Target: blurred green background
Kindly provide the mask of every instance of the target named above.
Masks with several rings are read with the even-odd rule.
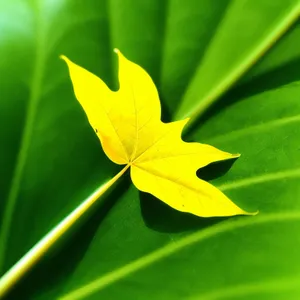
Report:
[[[300,183],[300,41],[300,0],[186,0],[0,0],[0,261],[0,274],[4,274],[14,264],[52,228],[83,201],[96,188],[117,173],[120,168],[108,160],[74,95],[66,67],[58,55],[63,54],[105,80],[111,88],[116,89],[116,58],[112,48],[117,47],[132,61],[136,62],[148,71],[158,87],[163,107],[163,121],[169,121],[191,116],[194,124],[185,135],[185,140],[209,143],[223,150],[242,154],[229,171],[226,164],[213,166],[199,171],[200,177],[210,180],[235,202],[248,211],[260,210],[259,216],[204,219],[174,211],[150,195],[138,192],[126,175],[106,198],[105,203],[97,206],[68,234],[45,255],[44,259],[8,294],[7,299],[57,299],[67,295],[69,299],[300,299]],[[77,291],[84,286],[84,294]]]

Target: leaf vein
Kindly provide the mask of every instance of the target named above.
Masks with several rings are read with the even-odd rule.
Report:
[[[175,243],[173,242],[166,245],[161,248],[133,261],[125,266],[108,273],[81,287],[68,293],[60,298],[60,300],[75,300],[82,299],[99,291],[119,280],[149,266],[154,263],[179,251],[187,247],[224,233],[232,230],[249,226],[258,225],[273,222],[300,221],[300,212],[290,211],[291,212],[280,213],[276,213],[261,215],[254,218],[249,217],[245,218],[232,219],[224,221],[208,228],[188,235],[180,239]]]
[[[258,131],[266,131],[278,127],[290,124],[290,123],[299,122],[300,120],[300,115],[294,115],[296,116],[292,116],[271,121],[267,122],[257,125],[250,126],[246,128],[234,130],[224,134],[218,135],[208,139],[207,142],[212,143],[217,142],[221,142],[225,141],[239,138],[244,136],[245,135],[255,134],[256,135]]]
[[[259,175],[238,180],[237,180],[216,186],[218,188],[223,191],[241,188],[247,186],[258,184],[270,181],[274,181],[282,179],[298,177],[300,177],[300,168],[298,169],[294,169],[282,171],[266,174]]]

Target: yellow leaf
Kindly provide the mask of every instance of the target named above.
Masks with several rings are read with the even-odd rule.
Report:
[[[212,146],[198,143],[186,143],[181,138],[181,133],[188,119],[169,123],[164,123],[160,120],[161,110],[158,93],[152,79],[141,67],[126,59],[116,48],[115,50],[119,58],[119,79],[120,87],[117,92],[111,91],[102,80],[93,74],[62,56],[68,66],[76,97],[85,111],[91,125],[99,138],[106,155],[117,164],[126,164],[130,166],[132,181],[139,190],[150,193],[172,207],[180,211],[191,213],[201,217],[222,216],[229,216],[241,214],[249,214],[237,206],[220,191],[212,185],[196,177],[196,170],[213,162],[230,159],[238,156],[217,149]]]

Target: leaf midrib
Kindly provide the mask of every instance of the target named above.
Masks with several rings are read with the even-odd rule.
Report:
[[[35,3],[36,27],[36,53],[32,79],[30,87],[30,92],[24,126],[24,129],[21,136],[20,148],[18,153],[9,191],[4,211],[3,218],[0,230],[0,274],[3,271],[7,245],[10,229],[16,204],[22,178],[23,173],[27,158],[31,140],[37,108],[41,93],[41,87],[45,70],[46,54],[44,43],[45,39],[43,28],[42,18],[39,12],[39,4],[37,0]]]

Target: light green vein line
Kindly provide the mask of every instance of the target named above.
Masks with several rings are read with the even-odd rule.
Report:
[[[300,115],[294,115],[296,116],[292,116],[275,120],[256,125],[250,126],[246,128],[241,129],[232,131],[231,132],[216,136],[213,137],[206,140],[210,143],[210,144],[216,142],[222,142],[230,140],[237,139],[246,135],[256,134],[259,132],[267,131],[281,126],[287,125],[291,123],[295,123],[300,121]]]
[[[41,86],[47,57],[45,43],[45,36],[42,30],[42,20],[37,10],[37,20],[36,24],[37,30],[37,44],[36,57],[34,65],[33,78],[31,86],[31,90],[26,118],[25,126],[22,137],[20,149],[12,182],[12,187],[10,191],[0,238],[0,258],[4,264],[8,237],[14,210],[21,182],[23,170],[25,166],[28,151],[32,134],[32,130],[34,126],[34,121],[39,100],[42,94]],[[7,293],[18,280],[27,273],[60,237],[86,212],[99,197],[121,177],[130,165],[126,165],[115,177],[101,187],[73,211],[47,234],[35,245],[13,266],[0,278],[0,298]],[[40,0],[36,0],[36,9],[39,9],[38,4]]]
[[[288,170],[265,174],[242,179],[227,183],[218,186],[216,187],[223,191],[235,189],[243,187],[266,182],[280,180],[284,180],[288,178],[293,178],[300,177],[300,169],[296,169],[292,170]]]
[[[102,185],[92,194],[86,199],[68,215],[59,223],[24,255],[17,263],[0,278],[0,299],[7,294],[12,287],[25,275],[39,260],[51,247],[56,242],[79,220],[81,216],[85,214],[96,202],[109,188],[115,184],[118,179],[123,175],[130,166],[131,165],[126,165],[120,172],[107,182]]]
[[[18,195],[22,178],[23,171],[25,166],[33,130],[36,113],[40,95],[46,57],[45,56],[44,38],[42,32],[42,21],[39,13],[37,10],[36,19],[36,23],[37,33],[36,38],[37,44],[37,48],[34,66],[33,76],[28,106],[26,115],[24,128],[21,140],[19,152],[17,156],[16,163],[11,183],[11,187],[8,196],[4,212],[0,230],[0,274],[3,270],[5,257],[7,249],[6,249],[14,212]]]
[[[227,90],[263,55],[267,52],[267,51],[287,30],[299,17],[300,13],[300,1],[297,1],[277,25],[269,36],[266,37],[264,41],[257,46],[244,60],[241,64],[230,73],[213,89],[209,91],[205,97],[199,101],[199,104],[184,114],[176,115],[175,120],[183,119],[187,117],[191,117],[191,121],[186,125],[185,130],[193,124],[198,118],[202,116],[205,111]]]
[[[252,283],[238,285],[221,289],[215,290],[212,292],[201,294],[188,298],[190,300],[209,300],[228,299],[232,299],[232,297],[243,296],[247,296],[263,292],[276,293],[283,291],[287,291],[291,290],[296,289],[300,292],[300,277],[298,273],[298,278],[294,276],[294,277],[285,278],[268,280],[256,282],[250,282]]]
[[[236,219],[231,219],[228,221],[224,221],[216,225],[203,230],[198,231],[183,238],[173,243],[171,243],[145,256],[138,259],[99,278],[59,298],[59,300],[76,300],[83,299],[103,289],[117,281],[122,279],[140,270],[145,268],[158,261],[194,244],[231,230],[244,227],[262,224],[270,222],[287,221],[293,221],[300,220],[300,212],[291,211],[293,212],[267,214],[252,218],[252,217]]]

